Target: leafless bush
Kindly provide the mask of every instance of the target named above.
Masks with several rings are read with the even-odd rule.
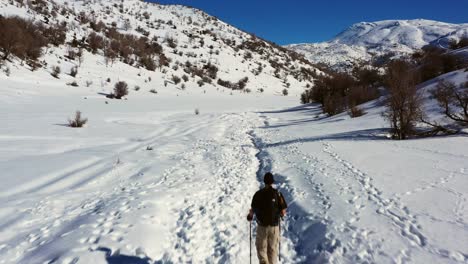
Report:
[[[176,75],[173,75],[171,79],[172,79],[172,80],[176,85],[180,83],[181,82],[181,78]]]
[[[78,67],[74,66],[76,67],[72,67],[70,70],[70,76],[75,77],[76,77],[76,76],[78,72]]]
[[[362,109],[357,106],[352,106],[354,107],[351,107],[349,111],[349,115],[353,118],[359,117],[364,115],[365,113]]]
[[[51,75],[56,78],[59,78],[59,74],[61,73],[61,70],[59,66],[53,66],[52,69]]]
[[[195,112],[195,115],[199,115],[200,113],[199,109],[197,107],[194,112]]]
[[[7,66],[6,66],[4,70],[3,70],[6,75],[6,76],[10,76],[11,72],[10,68]]]
[[[300,98],[300,102],[303,104],[307,104],[313,102],[312,90],[310,89],[305,90],[301,95]]]
[[[349,88],[347,92],[347,99],[348,107],[353,107],[372,100],[377,99],[380,95],[376,87],[370,86],[361,85],[357,85]]]
[[[128,85],[127,83],[123,81],[120,81],[116,83],[114,88],[114,92],[113,94],[116,99],[120,99],[125,96],[128,95]]]
[[[2,60],[7,60],[11,54],[23,60],[27,60],[36,61],[42,54],[42,48],[46,46],[50,41],[43,36],[44,31],[47,27],[41,26],[29,20],[25,20],[19,17],[6,17],[0,16],[0,51],[3,53]]]
[[[92,32],[88,37],[88,44],[91,51],[94,55],[99,49],[103,49],[105,43],[103,38],[94,32]]]
[[[243,77],[245,78],[240,79],[237,84],[237,87],[235,88],[242,90],[246,87],[247,82],[249,81],[248,77]]]
[[[71,127],[77,128],[82,127],[87,123],[88,119],[86,118],[82,118],[81,113],[80,111],[76,111],[75,116],[73,119],[68,119],[68,125]]]
[[[330,115],[335,115],[342,112],[347,109],[346,108],[345,99],[339,94],[335,93],[333,94],[327,95],[324,100],[323,109],[324,112]]]
[[[177,43],[175,39],[172,37],[166,37],[166,42],[170,48],[174,48],[173,49],[177,47]]]

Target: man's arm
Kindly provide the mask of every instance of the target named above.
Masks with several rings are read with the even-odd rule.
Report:
[[[257,203],[257,193],[255,193],[252,199],[251,206],[251,207],[247,216],[247,219],[248,221],[252,221],[254,213],[253,207],[254,209]]]
[[[279,192],[279,196],[280,204],[279,202],[280,208],[280,213],[281,217],[283,217],[287,214],[286,213],[287,204],[281,192]]]

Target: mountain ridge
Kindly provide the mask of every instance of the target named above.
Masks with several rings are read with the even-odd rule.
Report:
[[[347,67],[361,60],[368,61],[376,57],[389,54],[400,55],[405,55],[410,54],[426,45],[437,45],[446,49],[451,41],[457,41],[464,37],[468,37],[468,23],[457,24],[425,19],[412,19],[408,20],[386,20],[370,22],[362,22],[356,23],[339,33],[329,41],[314,43],[307,43],[291,44],[284,46],[290,49],[305,55],[312,63],[322,63],[339,68]]]

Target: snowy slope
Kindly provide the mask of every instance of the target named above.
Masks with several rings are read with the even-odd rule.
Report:
[[[253,193],[261,186],[261,175],[271,169],[277,177],[277,184],[289,203],[288,215],[282,223],[281,257],[285,263],[468,263],[468,223],[468,163],[466,135],[393,142],[386,137],[388,126],[381,116],[382,107],[376,101],[362,106],[368,114],[352,120],[345,113],[326,119],[317,105],[297,106],[297,98],[255,94],[230,94],[212,90],[206,92],[162,93],[151,97],[137,93],[126,100],[107,101],[91,87],[87,89],[58,85],[36,71],[22,81],[1,74],[0,108],[0,142],[0,263],[249,263],[249,226],[245,219]],[[90,120],[86,128],[74,129],[65,126],[66,119],[78,108]],[[467,79],[467,72],[459,71],[440,76],[459,83]],[[20,66],[12,74],[28,76]],[[429,81],[420,89],[431,89],[436,83]],[[193,114],[196,108],[200,108],[200,115]],[[43,87],[36,87],[34,83],[44,83]]]
[[[179,5],[162,5],[135,0],[125,1],[61,1],[43,0],[49,13],[56,12],[56,17],[45,15],[32,8],[36,2],[27,2],[33,6],[15,1],[1,0],[0,5],[0,16],[18,16],[38,22],[53,21],[53,23],[67,23],[67,44],[56,47],[49,46],[45,55],[40,58],[42,67],[31,73],[59,86],[74,81],[81,87],[85,87],[87,82],[93,82],[91,86],[100,89],[104,87],[103,81],[111,75],[119,76],[118,80],[128,82],[131,87],[137,86],[141,88],[140,93],[148,93],[151,89],[158,92],[181,93],[209,90],[230,90],[216,83],[218,79],[226,80],[234,83],[245,77],[249,78],[244,91],[258,93],[262,91],[268,94],[282,94],[283,89],[290,87],[289,95],[298,95],[312,78],[301,73],[301,67],[315,72],[314,66],[296,54],[244,32],[213,17],[199,10]],[[66,56],[72,40],[85,38],[93,31],[89,24],[93,21],[97,24],[100,20],[109,28],[116,28],[119,33],[141,37],[145,36],[163,46],[163,54],[170,59],[169,66],[151,71],[137,65],[124,64],[119,58],[113,63],[106,63],[104,56],[104,51],[100,50],[95,54],[85,51],[84,65],[79,64],[76,60],[68,60]],[[200,68],[208,64],[216,66],[218,70],[216,78],[200,86],[201,77],[189,74],[187,64]],[[22,79],[22,75],[16,69],[22,73],[24,68],[30,71],[30,67],[14,59],[1,67],[3,70],[10,68],[12,79]],[[50,75],[51,66],[60,66],[62,73],[62,80],[57,80]],[[73,66],[79,66],[77,78],[68,78],[67,74]],[[174,85],[173,76],[181,77],[186,74],[190,79]],[[175,39],[176,48],[169,47],[168,39]],[[114,78],[107,85],[111,88],[118,79]],[[91,22],[81,23],[82,17]],[[40,81],[37,86],[43,86]]]
[[[303,54],[311,61],[315,63],[323,63],[339,67],[344,66],[348,66],[355,62],[360,60],[367,61],[386,54],[392,54],[396,55],[409,54],[422,47],[429,44],[438,44],[446,49],[449,40],[458,40],[462,37],[467,37],[468,24],[453,24],[428,20],[418,19],[416,20],[391,20],[372,22],[362,22],[353,25],[339,34],[331,40],[323,43],[301,44],[294,44],[286,46],[291,49]]]

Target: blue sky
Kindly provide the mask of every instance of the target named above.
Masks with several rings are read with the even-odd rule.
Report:
[[[181,4],[196,7],[239,28],[280,44],[327,41],[331,38],[354,23],[365,21],[373,21],[391,19],[410,19],[421,18],[454,23],[468,23],[468,0],[391,0],[328,0],[324,1],[304,0],[291,0],[287,1],[273,0],[159,0],[154,2],[166,4]]]

